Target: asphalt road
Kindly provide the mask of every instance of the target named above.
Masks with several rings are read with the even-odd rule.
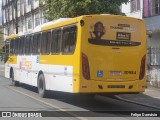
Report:
[[[85,120],[88,119],[92,119],[87,117],[88,116],[92,117],[97,116],[101,116],[120,117],[125,120],[128,119],[132,119],[128,117],[124,117],[127,113],[122,111],[157,111],[155,109],[138,105],[131,103],[129,103],[111,98],[110,97],[96,96],[93,98],[88,97],[83,95],[75,95],[66,93],[56,92],[51,92],[50,97],[48,98],[42,98],[38,95],[37,90],[36,88],[22,84],[21,85],[17,87],[11,86],[11,80],[3,77],[3,67],[1,62],[0,69],[0,99],[0,111],[58,111],[50,114],[57,116],[58,116],[57,119],[63,119],[58,117],[64,117],[68,115],[75,117],[71,119],[81,119]],[[76,117],[82,114],[74,111],[85,111],[87,112],[82,112],[86,114],[84,116],[80,117]],[[109,111],[107,112],[100,112],[98,111]],[[113,111],[118,111],[118,115],[116,112]],[[69,117],[65,119],[70,119],[70,117]]]

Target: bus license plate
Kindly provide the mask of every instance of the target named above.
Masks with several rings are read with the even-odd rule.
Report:
[[[110,75],[113,76],[121,76],[122,75],[121,71],[110,71]]]

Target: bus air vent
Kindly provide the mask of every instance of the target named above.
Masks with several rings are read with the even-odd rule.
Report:
[[[125,88],[125,85],[108,85],[108,88]]]

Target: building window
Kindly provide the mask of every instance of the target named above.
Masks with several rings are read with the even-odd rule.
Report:
[[[140,0],[132,0],[131,3],[131,12],[134,12],[140,10]]]
[[[20,11],[20,1],[18,0],[17,3],[17,11]]]
[[[9,9],[9,20],[12,20],[12,6],[10,6]]]
[[[143,13],[143,17],[147,17],[154,16],[160,14],[160,0],[144,0],[143,3],[144,1]]]
[[[7,5],[6,4],[6,0],[3,0],[3,6]]]
[[[42,15],[42,23],[44,23],[48,22],[48,15],[46,14],[47,12],[47,10],[43,10]]]
[[[31,5],[32,4],[32,0],[28,0],[28,5]]]
[[[39,25],[40,25],[40,15],[38,11],[35,15],[35,27]]]
[[[32,29],[32,19],[33,18],[29,17],[27,19],[27,25],[28,29]]]
[[[22,25],[23,25],[21,21],[19,19],[18,24],[18,31],[21,32],[22,32]]]

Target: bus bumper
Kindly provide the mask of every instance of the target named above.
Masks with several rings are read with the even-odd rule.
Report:
[[[146,87],[146,81],[145,79],[143,80],[139,80],[129,81],[115,82],[111,82],[101,81],[91,80],[87,81],[87,83],[80,84],[80,86],[79,91],[76,92],[81,93],[119,93],[117,94],[126,93],[135,93],[144,92]]]

